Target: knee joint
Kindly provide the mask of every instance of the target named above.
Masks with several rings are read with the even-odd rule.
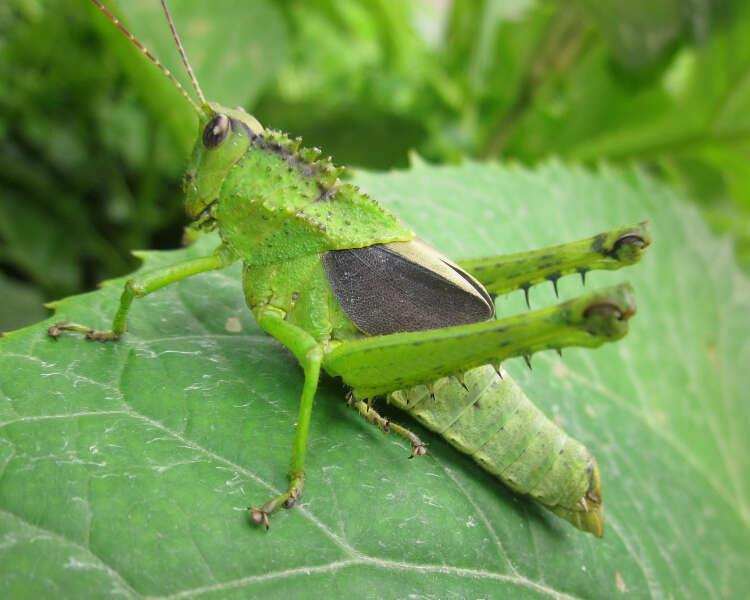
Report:
[[[135,296],[140,298],[146,294],[146,290],[143,285],[136,281],[131,279],[127,281],[126,286],[126,290]]]
[[[302,365],[303,369],[307,370],[311,367],[320,365],[322,361],[323,353],[322,349],[318,346],[314,346],[307,351],[304,355],[303,360],[300,361]]]

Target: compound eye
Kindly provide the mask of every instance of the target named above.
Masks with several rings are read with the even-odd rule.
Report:
[[[204,146],[210,149],[218,147],[227,138],[230,128],[230,120],[225,114],[217,114],[205,127],[202,138]]]

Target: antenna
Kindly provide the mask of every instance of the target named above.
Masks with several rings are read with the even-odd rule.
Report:
[[[197,94],[202,105],[206,105],[206,100],[205,98],[185,52],[179,36],[177,32],[169,10],[167,4],[166,0],[161,0],[162,5],[169,25],[184,65],[190,77]]]
[[[99,0],[91,0],[105,16],[125,34],[127,38],[151,60],[177,87],[199,116],[203,113],[201,110],[173,74],[136,39],[133,34],[128,31],[114,15],[107,10]],[[205,100],[199,88],[192,72],[188,64],[178,38],[176,38],[178,43],[179,49],[185,63],[203,104],[205,104]],[[176,34],[170,18],[169,19],[173,33]],[[166,7],[163,0],[162,4]]]

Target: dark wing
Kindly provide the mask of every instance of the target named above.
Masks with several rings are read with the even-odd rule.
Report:
[[[419,240],[373,245],[368,247],[325,252],[322,259],[328,280],[341,307],[358,328],[370,335],[377,335],[434,329],[485,321],[494,315],[494,304],[483,286],[470,275],[436,251]]]

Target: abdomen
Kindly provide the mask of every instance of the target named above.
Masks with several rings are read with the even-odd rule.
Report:
[[[517,492],[528,495],[580,528],[600,535],[603,520],[599,507],[601,500],[598,471],[595,459],[585,446],[568,435],[539,410],[505,371],[497,372],[493,366],[487,365],[465,372],[462,384],[457,377],[448,377],[437,380],[430,387],[422,385],[390,393],[389,401],[410,414],[426,427],[438,433],[459,450],[469,455],[484,468]]]

